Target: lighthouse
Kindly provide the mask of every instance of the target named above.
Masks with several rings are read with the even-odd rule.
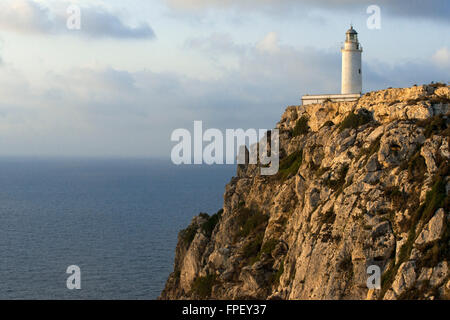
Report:
[[[358,33],[353,29],[352,25],[346,33],[346,40],[343,47],[341,48],[342,58],[342,71],[341,90],[341,94],[362,94],[362,70],[361,66],[362,56],[362,48],[358,40]]]
[[[346,40],[341,49],[342,57],[341,92],[340,94],[303,95],[301,99],[302,101],[302,105],[321,104],[327,101],[338,102],[351,102],[356,101],[362,96],[362,70],[361,66],[362,58],[362,48],[358,40],[358,34],[352,26],[346,33]]]

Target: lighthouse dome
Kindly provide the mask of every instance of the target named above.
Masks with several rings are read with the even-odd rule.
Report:
[[[354,30],[352,25],[350,28],[346,33],[347,34],[358,34],[355,29]]]

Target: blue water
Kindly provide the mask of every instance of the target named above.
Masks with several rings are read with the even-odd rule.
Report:
[[[214,213],[222,206],[224,187],[236,170],[231,166],[185,166],[177,167],[169,163],[153,160],[124,160],[0,159],[0,299],[154,299],[158,297],[172,268],[178,231],[187,226],[193,216],[200,212]],[[81,290],[67,290],[66,285],[66,270],[71,264],[81,267]]]

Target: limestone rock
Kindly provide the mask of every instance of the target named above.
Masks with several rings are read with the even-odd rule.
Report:
[[[210,234],[203,232],[202,226],[207,220],[203,214],[194,218],[189,227],[189,238],[184,231],[179,234],[174,266],[160,299],[198,299],[192,284],[199,277],[210,277],[207,299],[439,299],[450,298],[448,259],[441,251],[445,247],[446,231],[449,226],[448,201],[450,182],[448,171],[450,158],[448,132],[450,91],[448,86],[432,84],[407,88],[381,90],[367,93],[357,101],[288,107],[276,127],[280,130],[280,165],[284,165],[284,173],[273,176],[261,176],[257,165],[239,165],[237,174],[225,187],[222,215]],[[377,265],[385,276],[390,273],[381,290],[367,288],[367,266]],[[352,123],[344,130],[340,125],[350,113],[359,114],[372,121],[363,125]],[[294,137],[293,130],[301,117],[308,118],[309,132]],[[429,213],[435,212],[429,221],[427,215],[417,215],[419,208],[426,208]],[[286,163],[289,155],[301,152],[294,163]]]
[[[403,263],[400,267],[394,282],[393,283],[392,288],[395,295],[398,296],[403,293],[414,285],[416,278],[415,268],[415,264],[413,261],[409,261]]]
[[[430,220],[417,238],[415,242],[416,246],[426,245],[439,239],[442,233],[445,221],[444,209],[440,208]]]
[[[434,287],[441,285],[446,278],[447,280],[447,278],[449,274],[448,266],[448,262],[446,261],[441,261],[437,266],[433,268],[431,275],[429,279],[430,281],[430,285]]]

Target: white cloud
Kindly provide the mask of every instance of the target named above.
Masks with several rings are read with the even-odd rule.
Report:
[[[14,0],[16,1],[7,0],[0,3],[0,26],[5,29],[20,32],[39,33],[44,32],[48,32],[52,29],[52,25],[49,8],[46,7],[34,1],[26,0]]]
[[[444,68],[450,68],[450,50],[446,47],[442,47],[444,48],[439,49],[432,57],[433,62],[438,66]]]
[[[67,19],[69,16],[66,11],[71,3],[63,1],[38,2],[33,0],[2,0],[0,4],[0,27],[7,30],[20,33],[49,34],[61,34],[80,35],[92,37],[135,38],[153,38],[155,35],[151,27],[147,23],[142,22],[135,26],[127,25],[119,18],[118,14],[110,11],[100,5],[81,6],[81,30],[73,31],[68,30],[67,25]]]
[[[275,34],[270,34],[256,44],[236,44],[231,36],[217,35],[190,40],[189,50],[200,50],[212,59],[222,55],[233,55],[237,61],[237,66],[229,69],[213,80],[198,80],[177,74],[146,71],[133,72],[111,68],[77,68],[65,73],[57,72],[47,75],[38,85],[30,81],[9,65],[0,66],[0,155],[44,155],[169,156],[171,147],[170,134],[176,128],[192,128],[193,120],[203,120],[205,127],[224,128],[270,128],[274,126],[287,105],[299,104],[301,94],[334,93],[340,90],[340,54],[338,50],[332,52],[308,48],[297,48],[279,43]],[[364,65],[364,82],[365,90],[407,86],[434,81],[447,80],[448,72],[429,61],[419,61],[391,67],[381,63]],[[271,50],[260,50],[261,43]]]
[[[450,2],[447,0],[430,0],[426,1],[420,0],[379,0],[374,2],[373,0],[275,0],[179,0],[166,0],[168,4],[174,8],[182,9],[195,10],[210,8],[216,8],[223,9],[236,8],[254,11],[262,10],[269,14],[281,10],[289,11],[295,8],[311,9],[312,8],[321,8],[333,10],[339,9],[344,10],[357,10],[364,12],[367,7],[374,4],[379,5],[384,13],[392,15],[407,17],[421,17],[434,19],[437,18],[444,22],[449,22],[448,16],[450,15]]]
[[[257,48],[262,51],[266,51],[271,53],[275,53],[280,51],[279,45],[279,41],[278,36],[276,32],[269,32],[264,38],[264,39],[260,41],[257,45]]]
[[[232,38],[229,34],[221,33],[213,33],[207,37],[199,38],[189,38],[185,43],[185,48],[192,48],[205,52],[209,54],[219,54],[221,55],[231,53],[236,53],[240,52],[243,48],[234,42]]]

